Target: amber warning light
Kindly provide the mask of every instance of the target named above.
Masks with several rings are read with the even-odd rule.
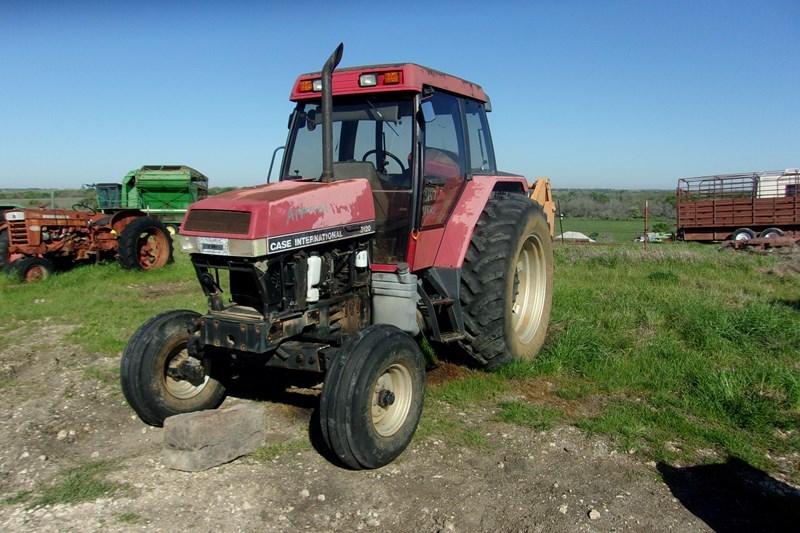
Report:
[[[301,80],[299,83],[299,92],[321,92],[322,88],[322,79],[315,79],[313,80]]]

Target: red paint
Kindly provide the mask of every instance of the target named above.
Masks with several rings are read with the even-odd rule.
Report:
[[[522,192],[528,188],[527,180],[520,176],[479,176],[467,182],[465,187],[455,207],[444,228],[443,235],[438,243],[433,233],[429,242],[425,242],[425,247],[437,247],[436,256],[432,266],[447,268],[461,268],[475,226],[493,190],[498,183],[519,183]],[[420,257],[427,257],[431,250],[422,250],[422,243],[418,243],[416,255]],[[421,262],[415,265],[415,269],[423,268]]]
[[[180,231],[182,235],[199,236],[230,237],[248,239],[257,239],[374,220],[375,213],[371,189],[366,179],[352,179],[326,183],[293,181],[289,180],[267,185],[240,189],[204,199],[191,205]],[[248,234],[242,234],[190,231],[185,229],[186,218],[193,209],[248,212],[252,213]]]
[[[370,264],[370,270],[374,272],[397,272],[397,265],[393,264]]]
[[[405,64],[364,66],[340,68],[333,72],[333,95],[372,94],[386,92],[421,92],[424,85],[435,87],[484,102],[488,102],[488,97],[480,86],[457,77],[412,63]],[[379,85],[370,87],[359,87],[359,79],[362,74],[379,74],[379,81],[382,77],[380,74],[390,71],[401,71],[401,84]],[[300,75],[294,85],[289,98],[293,101],[300,101],[320,98],[320,92],[299,92],[300,81],[319,79],[322,75],[317,72]]]
[[[408,257],[412,258],[411,262],[412,270],[416,271],[433,266],[445,229],[444,227],[421,231],[418,236],[413,250],[410,249]]]

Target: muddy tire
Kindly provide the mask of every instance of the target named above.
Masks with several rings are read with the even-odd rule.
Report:
[[[47,259],[36,257],[23,257],[10,264],[8,268],[20,281],[27,283],[31,283],[43,280],[51,276],[55,270],[53,263]]]
[[[121,265],[126,269],[151,270],[162,268],[172,261],[173,251],[173,243],[172,238],[166,226],[158,220],[148,217],[141,217],[130,222],[122,231],[118,240],[119,247],[118,258]]]
[[[467,338],[459,342],[466,353],[480,366],[487,369],[496,369],[514,359],[531,359],[538,353],[545,339],[551,310],[553,283],[553,264],[552,241],[546,217],[540,205],[521,194],[496,193],[487,203],[474,230],[463,266],[460,293]]]
[[[6,229],[2,229],[0,232],[0,271],[5,271],[9,263],[9,240],[8,233]]]
[[[177,310],[161,314],[144,323],[129,340],[121,358],[121,387],[126,400],[145,423],[155,426],[161,426],[167,417],[183,413],[216,408],[223,402],[226,393],[224,385],[212,376],[210,359],[199,364],[189,366],[200,369],[202,377],[181,379],[171,373],[183,363],[200,363],[189,356],[186,350],[191,322],[199,316],[195,311]]]
[[[345,466],[354,469],[374,469],[388,464],[403,452],[410,442],[418,425],[423,406],[425,382],[425,363],[420,349],[414,339],[394,326],[372,325],[347,341],[329,365],[321,394],[319,416],[323,440],[334,455]]]

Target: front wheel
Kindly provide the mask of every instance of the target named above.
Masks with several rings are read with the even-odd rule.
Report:
[[[200,315],[196,311],[178,310],[161,314],[144,323],[132,336],[123,353],[121,363],[121,384],[123,393],[127,401],[145,423],[155,426],[162,426],[166,418],[177,414],[217,408],[225,398],[225,386],[211,375],[212,361],[206,358],[202,360],[191,356],[187,350],[190,324]]]
[[[425,377],[424,360],[420,349],[414,339],[394,326],[374,325],[367,328],[344,344],[328,368],[320,400],[320,419],[322,436],[327,446],[345,466],[354,469],[374,469],[388,464],[403,452],[410,442],[419,422],[423,406]]]
[[[9,243],[8,232],[5,228],[0,231],[0,270],[5,270],[9,263]]]
[[[37,257],[23,257],[11,263],[8,268],[15,274],[20,281],[27,283],[32,283],[44,280],[52,275],[55,270],[53,263],[48,259]]]

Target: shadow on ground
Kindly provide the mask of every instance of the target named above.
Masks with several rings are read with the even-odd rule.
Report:
[[[766,473],[738,459],[732,458],[725,463],[677,468],[661,462],[656,466],[673,494],[687,509],[717,532],[762,531],[796,531],[800,522],[800,490],[773,478]]]

